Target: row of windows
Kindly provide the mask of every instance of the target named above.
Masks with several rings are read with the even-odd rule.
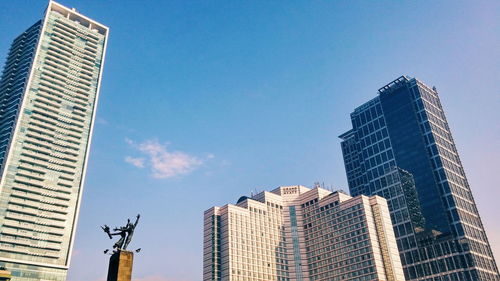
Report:
[[[315,275],[314,271],[311,272],[311,280],[352,280],[356,278],[357,277],[369,274],[375,272],[375,268],[373,266],[369,266],[364,268],[355,270],[348,273],[344,274],[341,273],[337,275],[336,273],[332,272],[328,272],[322,273]],[[367,275],[370,276],[371,279],[371,275]]]
[[[376,134],[381,134],[377,132],[377,131],[385,129],[385,121],[383,117],[378,117],[370,121],[362,127],[356,128],[355,127],[357,135],[356,133],[357,138],[361,140],[361,139],[365,140],[361,143],[364,145],[369,145],[371,141],[371,143],[373,143],[377,136],[373,135]]]
[[[375,271],[373,262],[370,258],[369,254],[356,257],[363,262],[356,262],[356,259],[349,259],[350,263],[342,267],[334,266],[333,264],[329,264],[328,261],[321,267],[316,270],[311,268],[310,271],[311,277],[323,279],[324,278],[331,278],[337,276],[346,276],[346,272],[351,277],[367,274],[366,273]]]
[[[365,163],[366,170],[372,168],[393,158],[391,147],[390,143],[389,138],[386,138],[382,141],[378,142],[371,146],[363,150],[363,159]],[[382,153],[387,150],[387,153]]]
[[[470,250],[474,252],[479,253],[486,256],[491,257],[492,255],[491,250],[486,243],[480,243],[476,241],[472,240],[469,240],[468,243],[464,243],[464,251]]]
[[[0,171],[6,155],[7,145],[13,131],[15,118],[17,114],[21,96],[24,90],[28,76],[28,71],[31,66],[32,59],[34,55],[34,50],[38,37],[38,35],[41,25],[37,23],[17,38],[12,45],[4,68],[0,86],[0,101],[1,99],[0,109],[3,113],[0,123],[2,130],[2,144],[0,148]]]
[[[377,166],[377,167],[366,172],[366,179],[372,181],[370,180],[376,179],[383,176],[389,171],[393,168],[397,166],[395,160],[388,160],[387,162],[381,165]],[[372,194],[374,193],[376,189],[375,189],[371,186],[369,187],[373,188],[369,190],[369,193],[364,193],[367,194]],[[386,151],[390,153],[391,150]]]
[[[360,111],[355,111],[351,116],[352,121],[353,119],[353,125],[356,129],[364,125],[374,119],[375,119],[383,114],[381,106],[378,97],[365,104],[371,103],[373,105]]]
[[[344,235],[338,235],[338,232],[332,231],[329,233],[318,237],[318,239],[309,239],[306,243],[306,249],[308,257],[312,257],[320,254],[323,252],[327,252],[333,249],[337,251],[342,252],[341,248],[347,247],[358,242],[362,240],[367,239],[367,234],[360,235],[360,233],[367,233],[363,229],[364,223],[356,224],[356,230],[346,233],[344,231]],[[329,230],[326,228],[325,232]]]
[[[325,209],[324,211],[317,214],[313,216],[310,216],[304,219],[304,225],[305,233],[312,232],[309,230],[312,226],[314,222],[315,225],[324,225],[328,224],[332,226],[336,225],[340,228],[345,226],[349,223],[351,218],[358,217],[364,213],[360,208],[352,209],[351,208],[347,209],[351,212],[345,213],[340,213],[338,208],[333,208],[329,210]],[[354,206],[359,206],[358,204]]]

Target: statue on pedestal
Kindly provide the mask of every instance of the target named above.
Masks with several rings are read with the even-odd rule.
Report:
[[[114,243],[113,248],[109,262],[107,281],[132,281],[132,272],[134,252],[126,250],[131,241],[140,218],[140,214],[138,214],[135,223],[132,223],[129,218],[125,226],[115,227],[112,232],[110,227],[107,225],[101,226],[104,232],[108,235],[109,239],[113,239],[113,236],[120,236],[119,240]],[[103,253],[108,254],[109,250],[108,248]],[[134,251],[137,253],[141,250],[140,248]]]
[[[128,219],[126,225],[122,227],[117,227],[113,229],[114,233],[111,233],[110,227],[108,225],[100,226],[103,230],[108,236],[111,240],[115,236],[120,236],[120,238],[113,246],[114,251],[122,250],[126,250],[131,241],[136,227],[138,223],[140,218],[140,214],[137,214],[135,223],[131,223],[130,219]],[[105,253],[109,252],[106,249]]]

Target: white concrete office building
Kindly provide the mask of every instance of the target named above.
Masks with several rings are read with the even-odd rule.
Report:
[[[331,281],[350,280],[405,280],[386,200],[378,196],[369,197],[365,196],[351,197],[341,192],[333,192],[320,188],[309,189],[303,186],[289,186],[278,188],[270,192],[263,192],[249,198],[245,197],[240,198],[236,205],[229,204],[222,207],[212,207],[204,213],[204,236],[203,281],[306,281],[327,280]]]
[[[4,67],[0,84],[0,265],[12,272],[14,281],[56,280],[61,281],[65,280],[70,261],[71,252],[82,193],[92,131],[107,40],[108,28],[71,9],[50,1],[43,18],[25,31],[13,41]]]

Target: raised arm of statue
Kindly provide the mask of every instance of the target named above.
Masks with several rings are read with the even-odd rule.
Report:
[[[103,225],[105,226],[101,226],[101,227],[105,233],[107,233],[110,239],[112,239],[112,237],[110,233],[110,227],[107,225]]]
[[[136,217],[136,222],[134,224],[134,229],[136,227],[138,223],[140,218],[140,214],[139,213]]]

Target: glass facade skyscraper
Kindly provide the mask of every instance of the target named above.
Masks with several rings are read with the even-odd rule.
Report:
[[[402,76],[380,89],[378,96],[357,108],[351,113],[352,129],[340,136],[350,193],[354,196],[362,194],[382,196],[388,200],[395,232],[405,275],[408,280],[500,280],[496,263],[479,215],[436,89],[427,86],[419,80]]]
[[[76,223],[82,194],[83,184],[105,52],[108,28],[80,14],[57,3],[50,1],[44,17],[13,40],[4,68],[0,85],[0,265],[12,272],[13,280],[27,281],[42,280],[65,280],[70,259]]]

